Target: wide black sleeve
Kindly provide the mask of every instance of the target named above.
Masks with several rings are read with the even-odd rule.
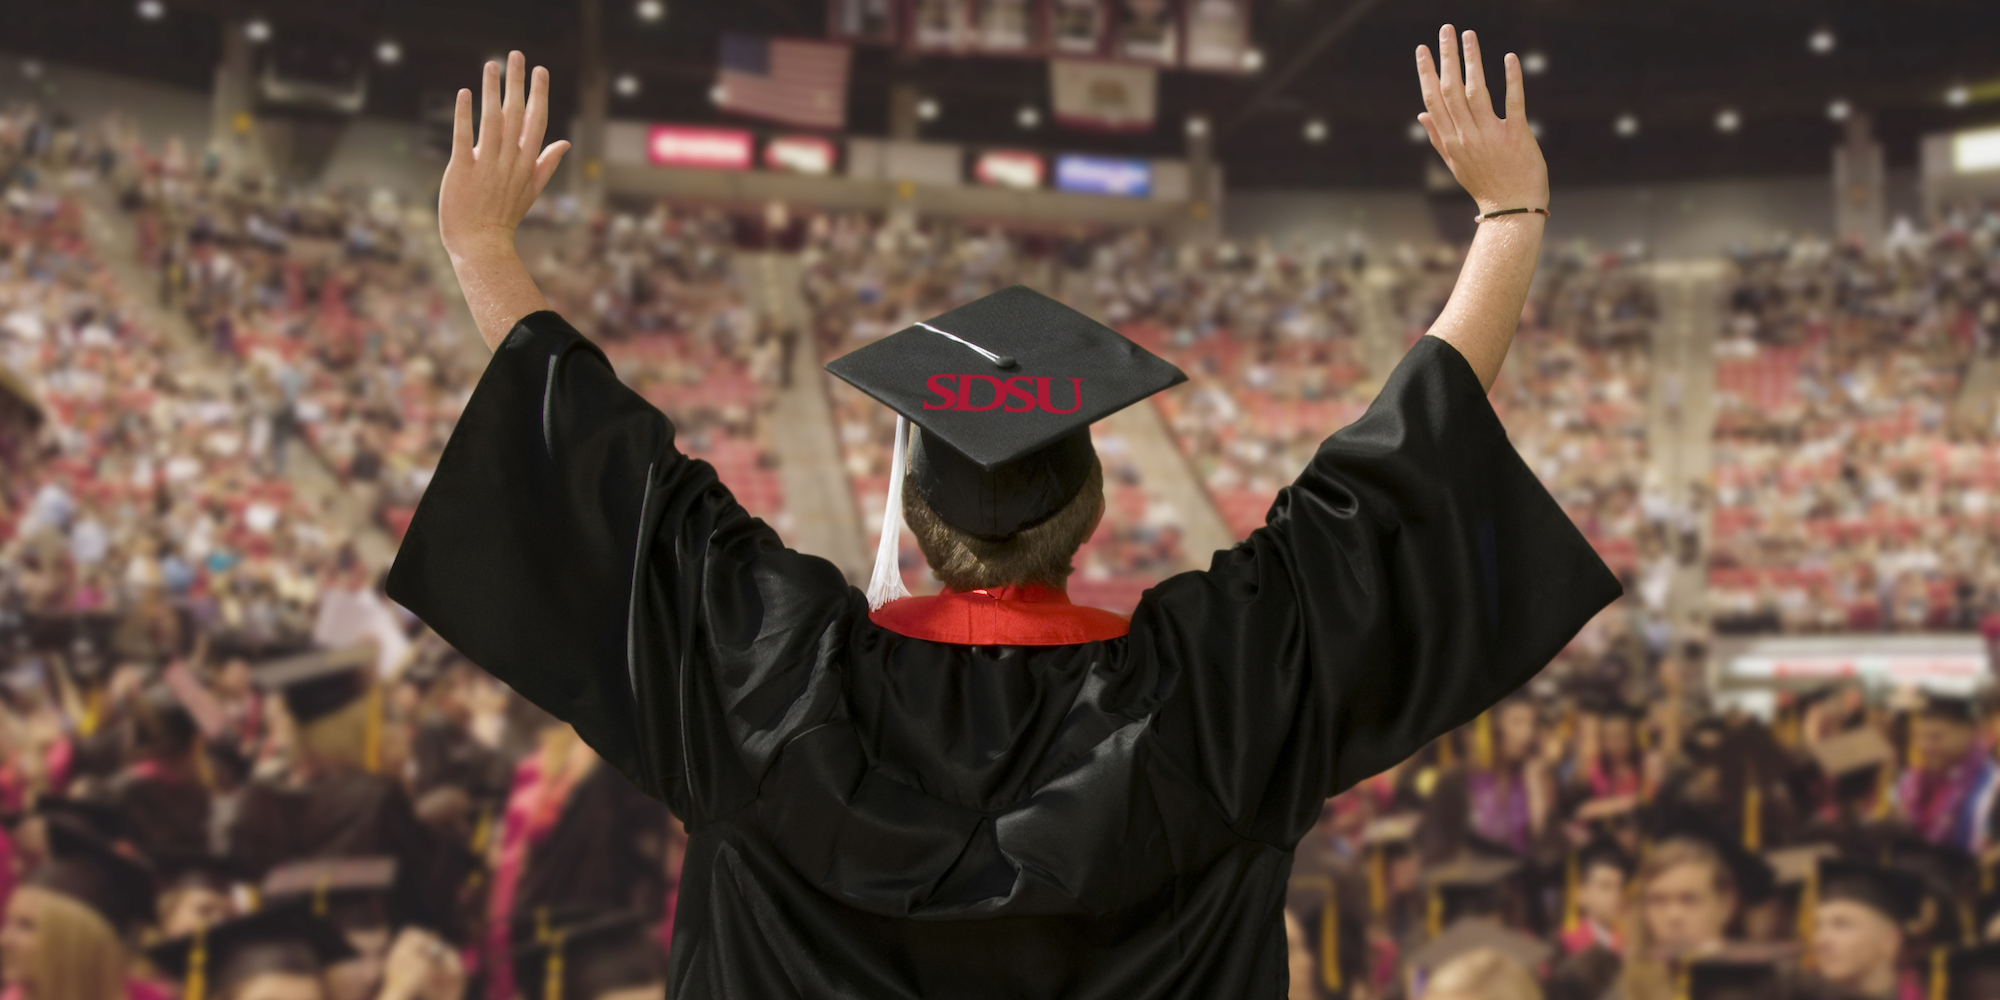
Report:
[[[1154,715],[1155,745],[1213,800],[1238,833],[1289,848],[1310,826],[1325,799],[1409,756],[1435,737],[1470,720],[1534,676],[1596,612],[1621,595],[1620,584],[1514,451],[1469,365],[1448,342],[1425,336],[1412,348],[1363,417],[1329,437],[1294,484],[1281,491],[1262,528],[1216,557],[1207,571],[1173,577],[1149,593],[1135,613],[1129,655],[1160,658],[1178,678]]]
[[[717,648],[754,643],[763,633],[803,621],[824,632],[850,607],[849,586],[829,563],[785,550],[769,527],[746,513],[707,464],[677,451],[671,421],[619,381],[602,353],[551,311],[523,318],[498,348],[451,437],[390,572],[387,592],[477,664],[574,728],[595,751],[640,787],[693,821],[739,805],[755,792],[755,777],[739,758],[747,732],[732,733],[726,715],[742,726],[743,703],[779,714],[802,693],[797,677],[781,669],[718,677]]]

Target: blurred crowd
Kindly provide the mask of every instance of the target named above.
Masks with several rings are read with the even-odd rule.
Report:
[[[1717,356],[1718,416],[1715,433],[1715,490],[1709,597],[1719,629],[1801,632],[1962,630],[2000,626],[2000,427],[1960,397],[1975,360],[1991,365],[2000,343],[2000,216],[1989,209],[1955,213],[1932,233],[1899,226],[1885,254],[1869,256],[1811,239],[1789,241],[1762,252],[1740,254]]]

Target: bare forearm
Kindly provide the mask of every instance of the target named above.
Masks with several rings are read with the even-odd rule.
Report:
[[[517,322],[531,313],[548,309],[549,305],[510,243],[504,246],[497,244],[451,255],[451,261],[459,283],[483,340],[494,351]]]
[[[1452,344],[1470,364],[1484,389],[1491,390],[1509,349],[1522,312],[1539,255],[1546,219],[1534,213],[1500,217],[1481,224],[1447,305],[1428,333]]]

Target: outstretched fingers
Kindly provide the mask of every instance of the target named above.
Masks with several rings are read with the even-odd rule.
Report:
[[[1463,70],[1461,65],[1456,29],[1448,24],[1441,27],[1439,42],[1440,67],[1440,92],[1445,111],[1452,119],[1456,130],[1462,132],[1475,124],[1466,97]]]
[[[519,146],[522,150],[532,156],[540,152],[548,117],[548,72],[545,67],[538,66],[532,71],[525,115]]]
[[[480,125],[475,153],[483,156],[496,149],[499,142],[502,125],[501,69],[498,63],[489,61],[483,66]]]
[[[457,93],[455,102],[452,145],[452,160],[466,162],[471,158],[474,141],[472,118],[472,98],[470,89],[461,88]]]
[[[1425,121],[1425,126],[1434,143],[1442,147],[1441,130],[1451,128],[1450,117],[1444,104],[1439,76],[1433,65],[1429,49],[1425,46],[1418,46],[1416,54],[1420,87],[1427,114],[1419,119]]]
[[[1506,79],[1505,107],[1507,120],[1511,123],[1518,123],[1525,127],[1526,120],[1525,103],[1525,88],[1522,69],[1519,58],[1511,52],[1504,57],[1504,71]]]
[[[1487,86],[1478,39],[1475,31],[1467,30],[1463,35],[1463,44],[1465,79],[1465,93],[1469,107],[1483,119],[1491,119],[1494,115],[1490,92]]]
[[[538,195],[548,182],[557,168],[563,156],[571,147],[569,140],[559,140],[542,151],[535,164],[534,175],[534,190]]]
[[[518,150],[525,113],[525,80],[526,72],[524,55],[518,50],[509,53],[507,60],[505,91],[503,103],[503,130],[501,134],[502,141]]]

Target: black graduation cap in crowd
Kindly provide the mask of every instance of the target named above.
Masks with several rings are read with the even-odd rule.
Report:
[[[29,875],[26,884],[71,898],[95,911],[122,935],[154,918],[154,871],[145,860],[121,850],[106,839],[66,823],[52,822],[47,828],[51,859]]]
[[[1785,977],[1778,963],[1772,961],[1752,960],[1710,959],[1688,963],[1683,974],[1687,977],[1686,990],[1680,994],[1691,1000],[1764,1000],[1784,996]]]
[[[395,921],[390,899],[397,872],[397,860],[391,856],[314,857],[273,868],[265,878],[260,890],[267,906],[298,907],[343,929],[355,930],[391,926]]]
[[[1716,823],[1702,814],[1688,809],[1663,810],[1652,825],[1651,838],[1656,846],[1676,840],[1687,840],[1705,845],[1717,855],[1729,870],[1735,882],[1739,907],[1754,905],[1770,898],[1777,880],[1771,865],[1761,856],[1746,849],[1739,837],[1719,830]]]
[[[32,812],[40,817],[51,827],[59,825],[87,833],[106,842],[116,842],[129,839],[131,832],[127,818],[123,811],[115,805],[88,799],[44,793],[36,797]]]
[[[1096,457],[1089,433],[1091,423],[1187,379],[1180,369],[1084,314],[1023,286],[1013,286],[914,325],[830,362],[826,369],[897,412],[900,418],[885,523],[885,549],[893,555],[893,527],[900,527],[902,474],[911,477],[924,500],[945,522],[979,537],[1006,538],[1053,515],[1078,494]],[[906,420],[920,430],[907,438]]]
[[[1959,723],[1965,725],[1975,725],[1978,720],[1978,711],[1973,698],[1936,692],[1927,692],[1917,714],[1923,717]]]
[[[1891,921],[1906,928],[1918,922],[1923,914],[1928,893],[1924,881],[1915,874],[1863,861],[1837,857],[1822,857],[1818,863],[1818,897],[1820,902],[1849,901],[1874,909]]]
[[[664,983],[667,971],[661,948],[644,916],[632,910],[551,927],[539,938],[518,939],[511,953],[517,994],[527,1000],[589,1000],[610,991]]]
[[[1431,904],[1434,922],[1439,926],[1448,925],[1463,917],[1495,915],[1503,910],[1512,879],[1523,867],[1519,860],[1468,853],[1425,870],[1423,882],[1432,895]]]
[[[265,664],[253,671],[253,679],[260,688],[281,692],[287,711],[297,723],[305,724],[336,712],[364,696],[368,691],[376,658],[375,650],[366,644],[338,649],[312,651]]]
[[[195,1000],[227,994],[233,987],[254,976],[271,973],[317,976],[329,965],[356,955],[344,934],[331,924],[297,908],[268,909],[211,926],[197,934],[163,941],[145,950],[148,957],[159,970],[183,983],[182,1000]]]

